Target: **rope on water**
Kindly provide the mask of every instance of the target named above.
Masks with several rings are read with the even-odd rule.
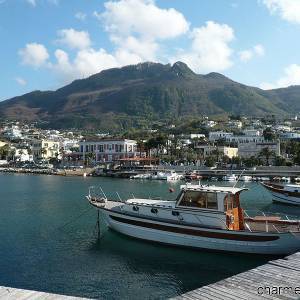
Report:
[[[88,207],[87,209],[82,212],[82,213],[75,217],[70,220],[64,224],[60,226],[53,230],[55,231],[60,230],[66,227],[67,225],[72,224],[72,223],[77,221],[78,220],[84,215],[92,209],[94,208],[92,207]]]

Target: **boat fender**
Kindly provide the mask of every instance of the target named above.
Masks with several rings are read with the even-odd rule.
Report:
[[[158,213],[158,210],[156,208],[152,208],[151,211],[151,213],[156,214]]]
[[[232,215],[228,215],[227,213],[226,218],[226,223],[229,224],[233,224],[234,222],[234,216]]]

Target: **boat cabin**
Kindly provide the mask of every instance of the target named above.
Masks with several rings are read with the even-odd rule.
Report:
[[[223,187],[210,186],[192,185],[185,185],[181,187],[181,192],[178,197],[176,203],[176,208],[183,209],[204,210],[208,212],[223,212],[226,216],[226,224],[229,230],[244,230],[244,214],[242,209],[240,205],[240,193],[245,190],[248,190],[245,188]]]

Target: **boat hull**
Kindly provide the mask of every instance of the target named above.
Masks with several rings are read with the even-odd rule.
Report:
[[[300,205],[300,193],[298,192],[293,192],[278,188],[274,187],[274,185],[273,185],[262,183],[263,186],[271,193],[273,201],[274,201],[286,204],[295,205]]]
[[[300,249],[300,233],[293,234],[289,233],[268,234],[262,233],[241,232],[194,227],[155,221],[127,215],[109,210],[101,209],[103,213],[107,225],[114,230],[128,236],[149,241],[180,246],[217,251],[223,251],[243,253],[258,254],[281,255],[293,253]]]

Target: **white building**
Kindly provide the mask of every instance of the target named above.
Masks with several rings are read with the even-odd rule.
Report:
[[[4,136],[9,139],[11,140],[18,139],[22,138],[22,133],[19,127],[14,125],[9,128],[5,128]]]
[[[230,120],[229,122],[228,120],[227,126],[235,129],[241,129],[243,125],[242,121],[236,120]]]
[[[300,139],[300,133],[298,132],[283,132],[285,133],[281,133],[280,136],[281,139]]]
[[[227,142],[239,144],[257,143],[263,143],[265,141],[263,136],[259,136],[245,135],[242,135],[238,136],[231,136],[227,138],[226,139]]]
[[[233,147],[219,146],[218,147],[213,145],[198,145],[194,147],[198,150],[203,158],[205,158],[214,154],[216,154],[216,152],[217,150],[220,156],[220,157],[225,156],[229,156],[227,157],[232,158],[238,156],[238,148]]]
[[[91,141],[83,141],[79,142],[79,146],[80,154],[85,161],[86,156],[92,154],[97,162],[111,162],[119,159],[128,158],[132,158],[136,157],[140,154],[137,150],[137,143],[135,140],[123,139],[104,139],[96,141],[97,140]]]
[[[257,129],[245,129],[244,131],[243,129],[243,134],[246,136],[262,136],[262,131]]]
[[[268,147],[269,151],[273,151],[275,155],[276,156],[280,156],[280,142],[276,141],[278,142],[262,142],[254,143],[256,142],[246,143],[242,143],[238,145],[238,153],[239,157],[245,158],[249,158],[253,156],[255,157],[259,155],[262,150],[263,149]]]
[[[38,139],[32,141],[32,145],[31,147],[34,158],[43,158],[47,159],[52,158],[61,158],[60,153],[60,143],[57,141],[50,140],[46,139]]]
[[[20,162],[33,161],[33,155],[28,153],[28,149],[15,149],[15,160]]]
[[[197,134],[193,133],[195,134],[190,134],[190,139],[195,139],[200,138],[198,139],[205,138],[205,134],[201,134],[199,133]]]
[[[226,141],[228,137],[229,138],[233,136],[233,133],[232,132],[218,131],[212,131],[214,132],[209,132],[209,141],[216,142],[214,141],[225,139]]]

